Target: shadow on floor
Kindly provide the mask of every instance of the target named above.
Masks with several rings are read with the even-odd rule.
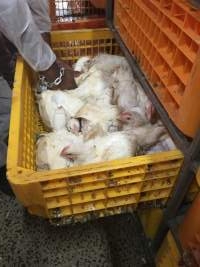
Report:
[[[125,267],[154,266],[149,255],[146,251],[146,241],[142,233],[137,220],[134,215],[119,215],[83,224],[78,224],[73,226],[57,227],[51,226],[49,222],[37,217],[33,217],[27,214],[22,206],[12,197],[6,195],[0,191],[0,266],[13,267],[11,266],[30,267],[93,267]]]

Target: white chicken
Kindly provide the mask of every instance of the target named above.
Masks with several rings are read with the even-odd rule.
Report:
[[[86,72],[90,69],[95,66],[96,70],[100,70],[108,74],[109,75],[117,68],[120,66],[128,70],[130,70],[129,64],[128,63],[125,57],[121,56],[106,54],[99,54],[93,58],[88,56],[82,57],[74,64],[74,70],[77,71],[82,72]]]
[[[93,70],[83,74],[78,78],[83,80],[79,81],[79,85],[76,89],[68,91],[70,95],[80,99],[85,102],[86,102],[91,99],[93,99],[93,101],[100,101],[103,99],[104,103],[110,103],[112,94],[112,91],[110,87],[110,82],[107,75],[105,75],[102,71],[94,69]]]
[[[132,74],[131,71],[128,71],[122,67],[118,67],[114,72],[112,75],[113,82],[112,83],[114,89],[113,92],[113,102],[118,105],[121,109],[128,111],[132,111],[133,107],[134,107],[138,106],[138,102],[137,95],[138,94],[137,90],[137,86],[134,79]]]
[[[153,105],[145,93],[143,89],[139,83],[140,82],[136,82],[137,92],[137,99],[138,105],[143,111],[148,121],[150,121],[152,117],[153,117],[155,113],[155,109]]]
[[[101,137],[96,137],[93,142],[95,146],[96,158],[92,161],[94,162],[98,162],[111,160],[118,159],[125,157],[129,157],[135,154],[137,143],[133,136],[131,140],[122,132],[113,132]]]
[[[119,116],[119,112],[117,106],[107,104],[101,105],[99,105],[99,102],[93,103],[89,102],[83,106],[76,114],[75,119],[76,117],[76,122],[74,118],[69,121],[70,127],[71,127],[71,131],[77,134],[77,130],[82,132],[85,138],[86,139],[96,136],[96,134],[102,134],[100,133],[102,132],[106,133],[107,132],[113,132],[118,130],[119,126],[119,122],[118,118]],[[97,129],[98,125],[100,129],[101,129],[99,133],[99,129]],[[79,123],[79,130],[77,126]],[[72,130],[75,129],[75,132]]]
[[[128,63],[124,57],[101,54],[93,58],[87,56],[79,59],[74,66],[74,70],[81,72],[80,76],[75,79],[78,85],[76,89],[68,91],[52,91],[48,90],[41,93],[38,97],[38,104],[41,117],[44,122],[53,132],[41,136],[37,142],[36,163],[39,170],[66,168],[84,164],[102,162],[146,153],[149,154],[155,151],[161,151],[175,148],[174,144],[159,121],[153,125],[150,122],[154,108],[140,85],[134,78]]]
[[[176,147],[174,143],[168,134],[165,134],[155,145],[147,149],[146,154],[151,154],[157,152],[167,151],[176,149]]]
[[[109,87],[109,83],[108,82],[105,78],[105,76],[102,71],[97,70],[93,72],[88,74],[87,76],[76,89],[72,90],[69,91],[69,94],[80,99],[84,101],[88,101],[86,100],[91,97],[96,97],[100,96],[105,93],[105,89]]]
[[[144,151],[148,149],[150,147],[154,145],[160,141],[158,140],[162,140],[162,136],[166,134],[166,131],[164,127],[159,124],[157,124],[153,125],[149,123],[142,126],[134,128],[130,125],[126,125],[126,126],[123,130],[124,134],[125,134],[130,138],[128,139],[132,140],[132,136],[137,143],[137,151]]]
[[[131,70],[127,61],[125,57],[114,55],[104,54],[100,54],[92,58],[87,56],[85,57],[81,57],[74,65],[74,70],[76,71],[83,72],[80,76],[76,78],[76,82],[79,86],[80,85],[82,81],[92,73],[98,70],[99,71],[103,72],[104,76],[108,76],[110,80],[110,75],[118,68],[121,66],[125,71],[131,72]]]
[[[93,163],[104,162],[104,161],[117,159],[125,157],[129,157],[133,155],[136,149],[136,141],[134,142],[129,140],[126,135],[121,132],[112,132],[114,133],[109,133],[101,137],[97,137],[93,139],[89,140],[84,143],[84,147],[80,146],[72,146],[68,147],[63,151],[62,156],[67,159],[69,154],[74,161],[74,165],[80,165],[84,164]]]
[[[37,170],[50,170],[70,167],[84,164],[93,163],[125,157],[131,156],[135,152],[135,147],[133,148],[128,138],[122,132],[111,133],[102,137],[98,137],[94,139],[88,141],[84,143],[81,136],[77,136],[64,130],[59,131],[42,135],[37,142],[36,159]]]
[[[102,136],[98,136],[85,142],[84,143],[82,135],[77,136],[64,130],[45,134],[37,140],[36,162],[38,170],[41,170],[65,168],[89,163],[94,163],[126,157],[134,156],[139,150],[144,149],[144,150],[153,145],[154,145],[165,132],[164,128],[159,126],[155,127],[150,124],[143,127],[139,127],[135,129],[130,129],[125,131],[119,132],[108,133]]]
[[[119,159],[125,157],[135,156],[138,152],[151,146],[154,145],[165,132],[164,128],[159,126],[155,127],[149,124],[148,127],[139,127],[134,130],[117,132],[108,133],[102,136],[98,136],[85,142],[83,146],[71,146],[64,150],[62,154],[63,157],[68,158],[68,154],[74,161],[74,165],[79,165],[83,164],[92,163],[102,162],[110,160]]]
[[[130,67],[125,57],[121,56],[106,54],[100,54],[98,55],[92,59],[91,58],[90,67],[96,66],[95,67],[95,68],[104,72],[108,74],[109,75],[113,73],[118,67],[121,67],[127,70],[128,71],[130,71]]]
[[[36,150],[36,161],[37,169],[40,170],[50,170],[70,167],[74,165],[73,159],[71,158],[69,154],[68,153],[68,158],[63,156],[67,148],[79,146],[80,152],[83,148],[83,143],[82,138],[81,136],[77,136],[65,130],[61,130],[59,131],[53,132],[41,135],[36,144],[37,149]]]
[[[133,114],[135,117],[135,113],[139,115],[141,115],[140,116],[144,123],[148,123],[151,119],[152,114],[154,111],[152,104],[144,92],[144,91],[139,83],[134,79],[133,75],[130,70],[125,69],[122,67],[118,67],[115,71],[112,76],[113,82],[113,103],[117,104],[122,111],[122,112],[126,112],[127,115],[128,113],[128,118],[130,118]]]
[[[78,71],[82,73],[84,73],[88,71],[90,67],[91,59],[92,58],[88,56],[84,56],[84,57],[79,58],[76,63],[75,63],[73,67],[74,69],[74,71]]]
[[[67,124],[70,119],[71,118],[75,116],[75,115],[81,108],[84,104],[85,103],[76,97],[68,93],[68,91],[58,91],[47,90],[42,92],[42,93],[38,95],[38,103],[40,115],[43,121],[46,126],[53,130],[59,130],[67,127]]]

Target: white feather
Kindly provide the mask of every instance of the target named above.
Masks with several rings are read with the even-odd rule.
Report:
[[[61,156],[61,154],[62,150],[66,147],[74,147],[78,146],[80,150],[80,152],[83,145],[82,137],[81,136],[77,136],[70,133],[65,130],[60,130],[60,131],[48,133],[41,136],[38,140],[36,146],[37,147],[36,152],[36,163],[38,170],[41,170],[50,169],[50,170],[70,167],[74,165],[73,161],[71,161],[68,159]]]
[[[135,154],[136,148],[136,140],[135,142],[131,141],[130,140],[124,133],[120,132],[117,132],[113,133],[109,133],[104,136],[100,137],[97,137],[84,143],[84,148],[80,149],[81,148],[77,146],[75,147],[71,146],[69,149],[69,153],[72,154],[76,154],[77,156],[76,160],[74,163],[75,165],[79,165],[91,163],[95,163],[122,158],[125,157],[129,157]]]
[[[87,56],[83,57],[82,57],[79,59],[77,61],[74,65],[74,70],[76,71],[83,72],[87,72],[89,70],[89,66],[91,59],[91,57]]]
[[[86,131],[89,130],[97,125],[99,125],[105,133],[106,132],[117,131],[118,129],[119,124],[118,117],[119,114],[117,106],[106,104],[104,102],[104,105],[99,105],[99,103],[91,102],[83,106],[76,115],[77,118],[81,118],[87,120],[89,129],[86,129]],[[85,135],[89,132],[84,132]]]
[[[78,111],[84,104],[81,100],[76,97],[73,96],[67,92],[61,91],[55,91],[47,90],[43,92],[42,92],[38,100],[39,109],[40,115],[45,125],[49,127],[50,129],[55,130],[59,130],[64,128],[71,117],[74,117],[75,115]]]
[[[102,71],[99,71],[97,70],[87,76],[76,89],[68,91],[70,95],[80,99],[83,101],[87,101],[89,98],[93,97],[97,98],[102,96],[105,92],[109,85],[108,81],[105,78],[105,76]]]
[[[121,67],[125,68],[128,72],[130,69],[129,65],[125,57],[121,56],[105,54],[99,54],[99,55],[95,57],[91,60],[91,64],[90,65],[91,67],[95,66],[95,68],[104,72],[108,74],[106,75],[110,75],[116,68]]]

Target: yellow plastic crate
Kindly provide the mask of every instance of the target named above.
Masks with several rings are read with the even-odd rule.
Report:
[[[62,219],[60,223],[68,223],[74,221],[89,219],[94,216],[100,217],[111,214],[125,212],[131,208],[136,208],[138,203],[158,199],[167,198],[170,194],[178,175],[183,157],[182,153],[178,150],[151,155],[134,157],[102,163],[51,171],[37,172],[35,164],[35,144],[38,134],[45,130],[40,120],[32,89],[34,85],[34,74],[21,58],[17,63],[13,93],[11,119],[9,139],[8,158],[7,162],[8,170],[8,179],[18,200],[27,208],[30,213],[48,218],[57,222]],[[77,60],[80,56],[87,55],[93,55],[103,52],[114,54],[119,54],[120,50],[113,37],[112,33],[107,29],[54,32],[52,34],[52,44],[54,49],[58,56],[72,63]]]

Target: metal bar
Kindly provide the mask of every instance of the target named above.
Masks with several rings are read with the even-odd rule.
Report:
[[[106,11],[106,21],[109,23],[113,22],[114,7],[114,0],[107,0]]]
[[[185,196],[187,193],[199,166],[200,148],[200,131],[199,131],[191,144],[191,145],[187,153],[186,152],[184,163],[178,179],[172,196],[168,203],[161,222],[154,240],[154,248],[156,252],[159,248],[168,230],[168,227],[167,222],[175,216],[183,201]]]
[[[190,148],[189,153],[191,157],[192,160],[200,160],[200,128],[199,130],[192,142]]]
[[[190,2],[193,8],[198,10],[199,8],[200,10],[200,0],[190,0]]]
[[[180,254],[181,256],[183,253],[184,252],[178,237],[178,225],[173,221],[175,220],[173,220],[169,222],[169,229],[170,229],[176,244]]]
[[[158,250],[169,228],[168,225],[168,221],[175,217],[178,210],[183,201],[184,198],[193,180],[194,174],[190,167],[191,161],[186,159],[183,164],[183,165],[171,198],[169,199],[165,212],[163,213],[163,217],[154,240],[153,245],[155,252]]]
[[[198,160],[199,161],[195,161],[191,164],[191,168],[195,174],[196,173],[197,173],[200,167],[200,161]]]

